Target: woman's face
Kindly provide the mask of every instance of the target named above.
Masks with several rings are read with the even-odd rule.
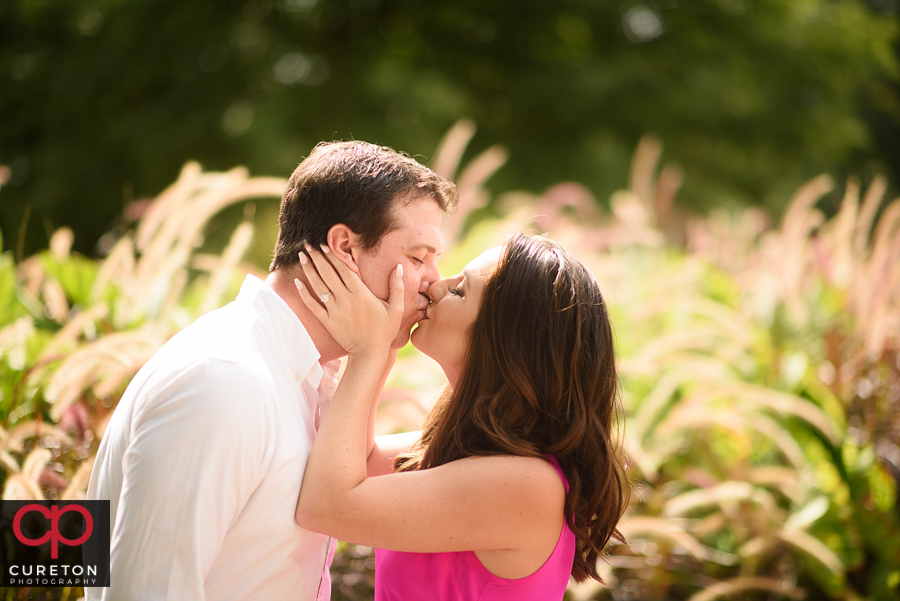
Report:
[[[479,310],[485,285],[496,267],[502,249],[498,247],[487,251],[469,263],[460,274],[434,283],[427,292],[432,301],[410,338],[414,346],[440,364],[452,387],[460,373],[471,336],[471,329]]]

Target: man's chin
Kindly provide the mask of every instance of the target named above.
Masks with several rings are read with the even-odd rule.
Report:
[[[397,336],[394,340],[391,345],[391,349],[398,350],[403,347],[409,342],[410,338],[410,329],[404,329],[399,332]]]
[[[397,336],[391,344],[391,348],[395,350],[399,349],[405,346],[410,340],[411,335],[418,323],[420,318],[424,315],[424,311],[417,311],[413,316],[407,317],[407,321],[403,322]]]

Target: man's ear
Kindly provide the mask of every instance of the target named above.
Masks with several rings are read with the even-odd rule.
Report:
[[[360,272],[355,259],[361,251],[362,247],[360,243],[359,236],[346,225],[338,223],[331,227],[328,232],[326,237],[326,241],[333,255],[344,263],[359,276]]]

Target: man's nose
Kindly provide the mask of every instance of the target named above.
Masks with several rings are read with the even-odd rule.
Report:
[[[425,263],[425,269],[422,271],[419,291],[423,293],[428,293],[430,296],[430,288],[441,279],[436,261],[430,261]]]

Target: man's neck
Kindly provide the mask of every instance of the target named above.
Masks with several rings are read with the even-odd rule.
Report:
[[[337,343],[324,326],[312,313],[306,306],[300,297],[294,282],[294,278],[298,278],[306,285],[308,284],[300,269],[280,268],[270,273],[265,281],[272,289],[290,308],[301,322],[312,340],[320,356],[319,363],[323,364],[342,357],[346,355],[346,351]]]

